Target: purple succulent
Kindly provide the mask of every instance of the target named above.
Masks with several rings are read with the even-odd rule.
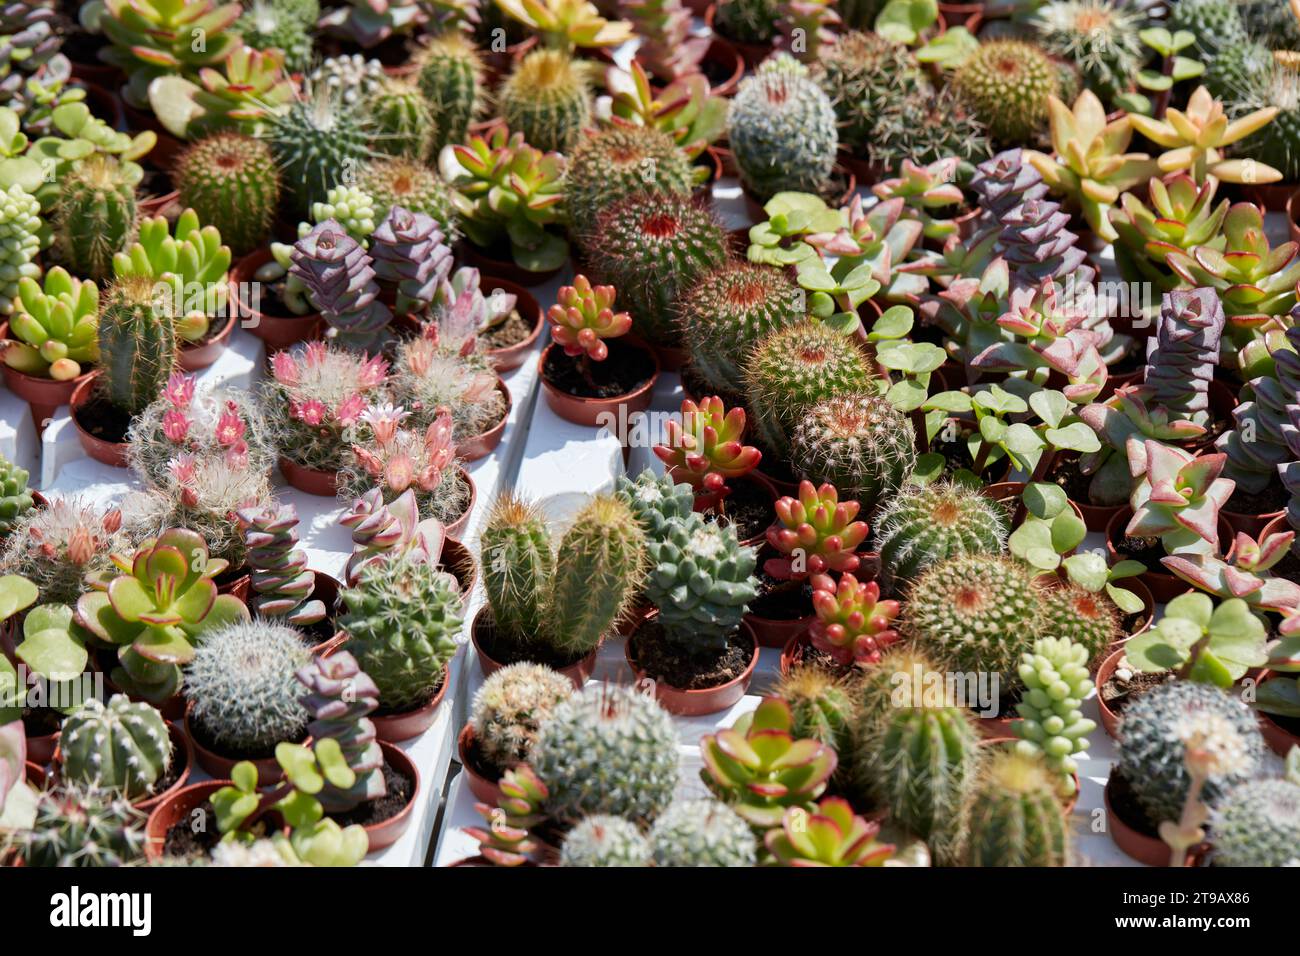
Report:
[[[1144,384],[1149,403],[1166,409],[1172,417],[1189,419],[1199,425],[1208,425],[1209,413],[1208,387],[1219,359],[1220,344],[1226,321],[1224,309],[1215,291],[1209,287],[1187,291],[1176,291],[1164,294],[1155,335],[1149,344]]]
[[[291,252],[290,275],[302,282],[312,301],[330,326],[330,333],[340,344],[355,350],[376,350],[386,338],[393,313],[377,297],[379,292],[371,258],[336,219],[331,218],[319,224],[295,243]]]
[[[395,204],[371,235],[371,249],[375,273],[380,280],[397,284],[396,308],[399,314],[412,314],[425,310],[434,299],[440,285],[451,271],[452,253],[434,219],[426,214],[412,212]]]

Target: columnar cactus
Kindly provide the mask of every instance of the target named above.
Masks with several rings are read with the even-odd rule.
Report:
[[[755,74],[742,81],[728,114],[728,137],[745,185],[761,202],[782,191],[820,192],[829,182],[838,142],[835,110],[825,92],[809,77],[807,69],[783,52],[764,62]]]
[[[428,155],[435,128],[435,120],[422,94],[413,83],[395,78],[387,78],[366,97],[365,107],[374,126],[372,141],[376,150],[387,155],[419,160]]]
[[[775,506],[778,522],[766,532],[768,544],[783,556],[766,560],[764,567],[766,573],[779,579],[802,579],[832,571],[842,573],[856,571],[861,562],[856,552],[870,531],[866,523],[855,519],[861,508],[857,501],[839,501],[836,489],[827,483],[818,487],[805,480],[800,483],[797,498],[787,496],[778,499]]]
[[[1095,722],[1083,716],[1080,708],[1092,685],[1088,669],[1089,652],[1086,647],[1063,636],[1038,640],[1031,652],[1022,656],[1018,674],[1025,689],[1016,708],[1021,720],[1013,722],[1012,728],[1021,741],[1017,746],[1018,751],[1029,757],[1041,757],[1060,777],[1058,791],[1068,797],[1075,789],[1073,776],[1078,766],[1071,755],[1087,750],[1087,736],[1096,726]]]
[[[79,710],[64,720],[59,743],[63,774],[69,781],[99,785],[120,791],[130,799],[137,799],[153,792],[154,785],[166,774],[173,756],[173,747],[166,723],[157,709],[146,703],[131,703],[125,695],[115,693],[106,706],[99,698],[89,697]]]
[[[327,610],[320,600],[309,600],[315,586],[315,574],[307,568],[307,554],[298,547],[296,528],[299,520],[295,507],[290,504],[258,509],[241,509],[236,516],[244,532],[248,564],[252,571],[252,588],[256,596],[251,601],[251,608],[263,617],[283,619],[288,624],[301,627],[315,623],[325,617]]]
[[[1163,294],[1154,347],[1149,351],[1144,377],[1148,403],[1167,410],[1170,416],[1207,425],[1210,418],[1208,388],[1219,359],[1220,345],[1225,326],[1224,310],[1216,292],[1209,287],[1187,291],[1176,291]]]
[[[305,286],[339,343],[353,349],[370,349],[385,338],[393,314],[378,298],[379,291],[370,259],[360,245],[348,235],[341,223],[331,218],[317,225],[293,246],[291,275]]]
[[[503,667],[489,675],[475,694],[470,713],[478,754],[487,766],[501,772],[529,760],[542,726],[559,703],[573,694],[572,681],[550,668],[536,664],[521,662]]]
[[[694,512],[683,519],[670,519],[660,534],[647,540],[646,547],[649,569],[645,589],[646,597],[657,607],[665,640],[695,653],[722,653],[739,625],[748,605],[757,596],[757,580],[753,573],[757,560],[753,549],[740,545],[734,526],[709,521]]]
[[[416,81],[428,104],[436,125],[432,145],[434,149],[465,141],[469,126],[480,110],[484,94],[483,68],[479,53],[461,31],[447,31],[434,38],[421,53]]]
[[[573,147],[564,188],[565,199],[573,224],[573,233],[581,237],[592,230],[602,209],[636,193],[651,192],[660,195],[689,196],[694,183],[694,175],[689,161],[670,135],[654,128],[612,125],[604,129],[584,134]]]
[[[440,283],[444,281],[451,268],[451,250],[444,242],[444,235],[435,219],[427,214],[410,211],[399,205],[393,205],[370,237],[375,276],[380,280],[397,285],[395,308],[399,314],[415,314],[425,309],[434,301]]]
[[[754,865],[756,857],[755,839],[749,825],[729,807],[713,798],[674,801],[656,820],[650,832],[654,864],[660,867],[748,867]]]
[[[551,819],[571,823],[595,813],[610,813],[635,822],[652,822],[671,801],[678,781],[678,736],[670,717],[652,698],[626,687],[603,685],[588,688],[559,703],[542,727],[532,755],[532,766],[550,791],[544,807]]]
[[[1248,781],[1229,791],[1212,812],[1210,823],[1213,834],[1213,863],[1217,866],[1261,866],[1276,867],[1292,865],[1297,858],[1297,841],[1300,837],[1300,786],[1288,779]]]
[[[814,481],[830,483],[845,496],[859,501],[867,514],[872,514],[880,504],[894,498],[910,477],[916,462],[915,432],[910,419],[885,398],[865,393],[828,399],[811,406],[798,422],[790,439],[790,461],[795,473]]]
[[[804,316],[804,293],[784,272],[750,262],[730,262],[704,274],[679,298],[678,305],[682,341],[691,355],[692,369],[701,376],[709,387],[725,394],[741,394],[745,387],[743,367],[754,346],[768,334],[796,323]]]
[[[539,507],[506,493],[494,503],[481,536],[480,558],[485,590],[495,623],[504,633],[526,638],[539,634],[543,630],[548,584],[553,579],[556,561],[546,520]]]
[[[102,298],[98,327],[98,343],[101,358],[99,388],[111,404],[125,414],[135,415],[141,412],[160,395],[175,366],[178,345],[173,316],[162,311],[155,301],[153,282],[143,277],[130,277],[119,281],[108,288]]]
[[[651,858],[651,845],[635,824],[617,816],[606,814],[595,814],[585,818],[569,831],[561,845],[560,865],[564,867],[635,867],[648,866]]]
[[[0,539],[10,534],[19,520],[34,506],[34,500],[28,484],[29,473],[24,469],[10,462],[0,454]]]
[[[1053,776],[1041,760],[1014,752],[1003,752],[995,755],[989,762],[971,807],[966,859],[968,865],[986,867],[1011,866],[1066,866],[1072,861],[1069,824],[1057,796]]]
[[[678,483],[669,475],[656,475],[650,468],[646,468],[633,480],[622,474],[617,480],[616,489],[618,495],[629,507],[638,523],[650,538],[657,538],[665,533],[668,522],[674,518],[683,520],[693,511],[694,491],[686,482]]]
[[[366,801],[377,799],[387,792],[382,770],[384,760],[370,716],[378,707],[378,688],[347,650],[341,650],[326,658],[316,657],[296,672],[295,677],[306,691],[299,700],[310,716],[307,730],[319,760],[323,755],[333,766],[333,772],[325,774],[322,789],[314,795],[326,812],[339,812],[351,809]]]
[[[113,275],[112,262],[114,254],[127,248],[135,237],[137,217],[135,186],[121,164],[111,156],[94,155],[77,164],[61,183],[58,201],[54,211],[55,252],[60,262],[68,266],[73,273],[101,282]],[[15,212],[23,208],[22,200],[13,194],[16,187],[10,187],[6,208],[12,206]]]
[[[889,580],[907,581],[941,560],[963,554],[996,554],[1003,549],[1008,532],[1006,517],[997,505],[974,489],[951,483],[936,482],[923,486],[908,486],[887,502],[876,515],[872,548],[881,554],[881,565]]]
[[[898,641],[898,634],[892,625],[900,610],[899,601],[880,599],[880,589],[877,581],[861,582],[851,573],[845,572],[836,580],[825,574],[814,575],[811,581],[813,588],[812,602],[817,619],[808,628],[813,647],[828,654],[841,665],[878,663],[885,648]]]
[[[298,700],[301,689],[295,678],[296,671],[307,664],[311,653],[301,633],[292,628],[261,620],[222,627],[206,635],[185,671],[186,695],[192,706],[190,721],[221,754],[262,759],[272,754],[278,742],[298,742],[304,737],[309,716]]]
[[[461,597],[452,576],[427,562],[408,558],[372,563],[364,567],[355,586],[344,589],[340,596],[347,611],[338,618],[338,626],[349,635],[348,646],[378,689],[386,708],[396,711],[415,709],[430,700],[445,680],[446,666],[457,650],[456,637],[462,624]]]
[[[837,770],[842,776],[850,769],[852,733],[857,712],[852,683],[822,666],[794,666],[777,684],[775,693],[790,706],[792,717],[792,731],[797,739],[811,738],[834,749],[840,758]]]
[[[504,84],[499,94],[499,115],[511,129],[522,133],[527,144],[544,151],[570,152],[582,130],[590,124],[591,113],[589,85],[581,65],[559,50],[537,49],[525,56]]]
[[[861,352],[848,337],[839,334],[819,321],[808,319],[775,331],[763,338],[750,353],[745,370],[747,393],[756,431],[768,449],[782,456],[788,451],[790,439],[802,416],[817,402],[870,390],[873,376]]]
[[[1201,792],[1202,801],[1212,807],[1217,805],[1226,792],[1257,775],[1266,751],[1254,712],[1235,695],[1205,683],[1179,680],[1163,684],[1137,697],[1123,712],[1119,726],[1120,758],[1115,769],[1125,778],[1152,825],[1180,818],[1191,781],[1185,759],[1189,747],[1209,747],[1219,756],[1219,770],[1207,778]]]

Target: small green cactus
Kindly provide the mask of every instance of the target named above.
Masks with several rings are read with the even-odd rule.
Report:
[[[522,133],[526,142],[537,149],[568,154],[583,129],[590,124],[591,114],[589,85],[579,64],[559,50],[539,49],[531,52],[522,60],[502,87],[498,98],[500,115],[510,129]]]
[[[1002,551],[1008,532],[1006,517],[997,505],[974,489],[954,483],[935,482],[924,486],[907,486],[885,503],[874,521],[873,549],[881,553],[881,564],[887,580],[909,581],[936,562],[963,554],[995,554]]]
[[[263,134],[281,169],[281,180],[292,209],[300,215],[307,215],[312,203],[325,200],[327,191],[351,170],[354,174],[359,166],[376,152],[372,146],[375,129],[359,103],[349,101],[342,90],[322,84],[314,84],[306,96],[291,103],[286,111],[270,116]]]
[[[280,173],[270,149],[266,143],[240,133],[227,132],[215,134],[190,145],[177,160],[176,177],[181,206],[195,209],[201,222],[216,227],[234,254],[241,255],[252,251],[266,241],[277,214],[281,193]]]
[[[59,749],[62,756],[62,772],[68,780],[80,783],[94,783],[117,790],[133,800],[153,793],[155,784],[164,777],[172,761],[173,747],[166,723],[157,709],[146,703],[132,703],[124,694],[114,694],[107,705],[95,697],[88,698],[81,708],[64,721],[60,734]]]
[[[1072,858],[1069,825],[1057,795],[1052,772],[1038,759],[1014,752],[999,752],[989,761],[971,807],[966,859],[968,865],[982,867],[1024,866],[1057,867],[1069,865]]]
[[[39,794],[34,827],[7,835],[6,846],[16,850],[26,866],[38,867],[115,867],[134,864],[143,858],[146,839],[144,829],[146,815],[132,806],[128,797],[115,790],[93,784],[62,783]]]
[[[656,539],[664,534],[669,521],[675,518],[684,520],[694,509],[694,491],[688,483],[675,483],[669,474],[658,475],[647,466],[636,479],[629,479],[625,474],[618,477],[616,485],[617,494],[631,509],[638,523],[650,539]]]
[[[496,626],[505,633],[527,639],[541,632],[544,625],[547,590],[555,572],[555,558],[546,519],[538,507],[506,493],[495,503],[482,532],[480,551],[485,590]]]
[[[61,183],[59,198],[54,211],[55,256],[75,275],[101,282],[113,276],[113,255],[127,249],[134,240],[137,227],[137,209],[134,184],[120,163],[111,156],[94,155],[77,164]]]
[[[1288,779],[1248,781],[1228,792],[1212,812],[1210,825],[1213,836],[1211,861],[1214,866],[1280,867],[1294,864],[1300,854],[1300,786]]]
[[[435,128],[435,120],[422,94],[414,84],[395,78],[388,78],[367,96],[364,107],[375,127],[372,141],[376,150],[387,155],[421,159],[428,155]]]
[[[0,455],[0,539],[6,537],[13,531],[16,524],[34,505],[34,498],[28,486],[29,473]]]
[[[655,128],[612,125],[604,129],[585,133],[572,148],[565,186],[565,200],[573,225],[573,232],[580,240],[594,228],[600,210],[635,193],[650,192],[660,195],[689,196],[695,181],[691,163],[670,135]]]
[[[560,865],[564,867],[635,867],[648,866],[651,858],[651,846],[636,825],[620,817],[606,814],[595,814],[584,819],[568,832],[561,847]]]
[[[428,43],[418,61],[419,65],[416,81],[429,107],[436,127],[431,146],[437,151],[446,145],[465,142],[469,125],[481,110],[484,97],[483,65],[479,53],[472,43],[461,31],[451,30],[441,34]]]
[[[503,772],[529,760],[541,727],[558,704],[573,694],[572,681],[550,668],[536,664],[521,662],[506,666],[489,675],[474,696],[470,717],[479,754],[487,766]]]
[[[749,867],[754,865],[757,853],[754,835],[748,824],[729,807],[714,798],[676,800],[656,820],[650,833],[654,864],[661,867]]]
[[[880,113],[888,106],[914,91],[932,92],[921,68],[907,47],[872,32],[853,31],[843,34],[836,43],[825,48],[812,70],[812,76],[829,98],[840,125],[840,137],[845,145],[858,149],[868,146]]]
[[[143,276],[133,276],[121,279],[108,288],[102,298],[98,329],[99,350],[101,358],[98,385],[106,399],[123,414],[136,415],[149,406],[161,393],[175,366],[178,344],[173,316],[163,312],[155,297],[153,281]]]
[[[1050,96],[1071,100],[1062,88],[1061,69],[1039,46],[1022,40],[1000,38],[984,42],[956,72],[953,82],[962,99],[988,128],[993,139],[1010,144],[1029,142],[1047,126]]]
[[[422,163],[398,157],[381,157],[362,164],[357,173],[357,187],[371,197],[377,222],[384,221],[393,206],[400,206],[414,214],[422,213],[433,218],[449,244],[454,244],[459,235],[456,212],[449,187],[432,169]]]
[[[1093,592],[1074,584],[1067,584],[1049,590],[1043,597],[1048,621],[1044,632],[1057,637],[1067,637],[1083,647],[1088,661],[1097,661],[1112,644],[1123,637],[1120,611],[1104,592]]]

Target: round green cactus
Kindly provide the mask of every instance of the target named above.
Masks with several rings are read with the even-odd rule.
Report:
[[[1006,518],[998,505],[975,490],[959,484],[938,482],[922,486],[906,486],[882,507],[874,522],[873,549],[880,553],[883,572],[887,580],[909,580],[940,560],[963,554],[996,554],[1002,550],[1008,534]]]
[[[444,681],[446,666],[457,650],[456,638],[462,623],[462,600],[454,578],[428,562],[407,558],[370,563],[362,569],[356,586],[344,589],[340,595],[347,611],[337,619],[339,627],[349,635],[348,648],[376,684],[385,707],[393,711],[413,710],[430,700]]]
[[[1212,864],[1216,866],[1280,867],[1294,864],[1300,856],[1300,787],[1289,779],[1251,780],[1231,790],[1213,810],[1210,823],[1213,840]]]
[[[565,201],[573,226],[573,233],[581,240],[594,226],[601,210],[623,198],[639,193],[648,192],[662,195],[689,196],[695,181],[690,161],[667,133],[648,127],[609,126],[583,135],[573,147],[565,184]]]
[[[756,841],[748,824],[730,808],[716,799],[704,798],[676,801],[661,814],[652,827],[650,837],[655,865],[662,867],[748,867],[756,864]]]
[[[1235,695],[1208,684],[1179,680],[1158,686],[1139,696],[1124,709],[1119,727],[1120,757],[1116,767],[1133,792],[1152,824],[1179,819],[1192,780],[1184,761],[1189,743],[1201,746],[1211,742],[1224,756],[1221,768],[1206,779],[1201,794],[1201,801],[1215,807],[1226,792],[1257,775],[1266,751],[1254,712]]]
[[[376,150],[387,155],[421,159],[428,155],[435,127],[435,120],[422,94],[414,84],[394,78],[387,79],[367,96],[364,107],[375,127],[372,140]]]
[[[907,47],[874,33],[855,30],[842,35],[837,43],[825,47],[812,71],[812,76],[829,98],[840,125],[840,138],[847,145],[860,148],[868,145],[878,117],[887,105],[914,91],[932,92],[921,68]]]
[[[522,662],[503,667],[489,675],[474,696],[470,717],[479,754],[487,765],[502,772],[529,760],[541,726],[560,702],[574,693],[573,683],[560,673],[542,665]]]
[[[781,191],[821,192],[829,182],[838,143],[836,114],[828,95],[807,75],[807,69],[783,52],[765,62],[755,74],[742,81],[728,114],[728,138],[745,186],[762,202]]]
[[[304,737],[309,716],[298,700],[302,689],[293,674],[310,660],[310,649],[301,633],[294,628],[258,620],[229,625],[212,631],[197,648],[185,674],[186,694],[192,705],[191,720],[225,754],[253,758],[270,756],[279,742],[298,742]]]
[[[54,211],[55,256],[74,274],[100,282],[113,276],[113,256],[129,247],[136,235],[137,213],[134,184],[119,162],[109,156],[96,154],[77,164],[61,183],[59,198]]]
[[[374,154],[373,143],[375,128],[360,105],[347,100],[342,91],[325,84],[315,84],[308,96],[291,103],[286,111],[270,116],[263,134],[279,165],[286,196],[296,214],[306,216],[314,202],[324,201],[329,188],[359,169],[360,165]]]
[[[818,483],[829,482],[846,498],[859,500],[866,514],[871,514],[881,502],[894,497],[910,476],[916,464],[915,432],[909,418],[883,397],[865,393],[829,399],[812,406],[798,423],[791,437],[790,460],[794,473]]]
[[[1089,660],[1096,660],[1116,641],[1122,637],[1121,616],[1118,607],[1102,592],[1091,592],[1072,583],[1049,591],[1043,596],[1048,622],[1045,632],[1060,637],[1068,637],[1083,647]]]
[[[1254,78],[1266,74],[1274,67],[1273,51],[1259,42],[1247,41],[1226,47],[1208,63],[1203,78],[1203,83],[1215,98],[1228,102],[1236,98],[1242,91],[1250,89],[1254,84]]]
[[[1006,688],[1015,685],[1021,657],[1044,632],[1043,598],[1032,569],[1015,559],[996,555],[976,554],[954,556],[930,567],[913,581],[908,597],[903,631],[924,651],[934,655],[939,662],[960,671],[997,674]]]
[[[285,52],[285,70],[295,73],[302,72],[310,68],[313,52],[312,32],[319,16],[319,5],[313,1],[308,4],[296,4],[278,0],[252,0],[234,26],[247,45],[257,50],[278,49]],[[315,11],[299,9],[305,6],[313,7]]]
[[[120,791],[130,799],[136,799],[152,793],[156,783],[164,777],[171,763],[173,747],[166,723],[157,709],[146,703],[133,703],[124,694],[114,694],[107,705],[95,697],[88,698],[81,708],[64,720],[59,743],[63,773],[69,781],[97,784]]]
[[[423,213],[433,218],[449,244],[454,244],[459,235],[455,208],[450,188],[433,170],[421,163],[399,157],[385,157],[368,161],[358,169],[356,186],[372,198],[377,222],[383,222],[392,206],[400,206],[414,213]]]
[[[522,132],[527,143],[537,149],[569,153],[583,128],[590,124],[591,114],[589,87],[581,66],[560,50],[539,49],[531,52],[521,61],[500,90],[498,107],[501,117],[512,131]]]
[[[419,60],[417,83],[429,106],[436,128],[432,143],[434,149],[465,141],[469,126],[481,109],[484,93],[483,66],[478,51],[459,29],[441,33],[427,44]]]
[[[1011,143],[1028,142],[1047,126],[1049,97],[1063,95],[1061,70],[1039,46],[1017,39],[994,39],[983,43],[958,70],[953,81],[961,97],[987,127],[995,140]]]
[[[614,814],[636,822],[651,822],[671,801],[679,778],[678,734],[670,716],[651,698],[625,686],[602,685],[589,687],[557,705],[550,718],[542,725],[531,764],[550,792],[544,805],[549,816],[561,822],[574,822],[595,813]]]
[[[849,766],[851,737],[857,710],[850,687],[837,675],[823,668],[814,666],[799,666],[791,669],[777,685],[775,693],[789,705],[793,721],[792,732],[796,739],[813,739],[836,750],[840,757],[838,772],[846,772]]]
[[[1113,0],[1054,0],[1040,6],[1032,17],[1031,24],[1039,41],[1047,52],[1072,63],[1078,68],[1087,87],[1108,103],[1131,87],[1146,58],[1147,51],[1139,35],[1147,21],[1147,14],[1137,6]]]
[[[244,254],[258,247],[266,240],[277,214],[281,191],[280,174],[271,150],[264,142],[239,133],[227,132],[212,135],[189,146],[177,161],[176,178],[182,207],[194,209],[202,223],[215,226],[234,254]]]
[[[757,434],[771,451],[783,456],[788,454],[790,437],[802,416],[814,405],[827,399],[861,393],[872,389],[872,373],[862,353],[848,337],[838,334],[819,321],[807,319],[765,335],[750,354],[745,373],[749,401]]]
[[[981,867],[1027,866],[1056,867],[1069,865],[1071,858],[1069,823],[1057,796],[1052,775],[1042,761],[1013,752],[999,752],[990,760],[971,807],[966,856],[967,865]]]
[[[571,829],[565,837],[561,847],[560,865],[564,867],[637,867],[650,865],[651,847],[636,825],[620,817],[606,814],[595,814],[584,819]]]
[[[81,784],[65,782],[43,791],[38,795],[35,823],[30,829],[16,832],[12,844],[28,867],[117,867],[136,863],[143,858],[146,840],[144,829],[146,814],[134,808],[128,797],[116,790],[91,783]]]
[[[1170,5],[1166,26],[1170,33],[1185,29],[1196,36],[1196,47],[1205,58],[1214,59],[1221,53],[1250,40],[1237,3],[1232,0],[1181,0]]]
[[[713,390],[738,395],[744,388],[743,366],[755,345],[771,332],[791,326],[804,317],[805,294],[782,270],[742,261],[727,263],[702,275],[679,300],[680,325],[683,344],[690,353],[693,368]]]

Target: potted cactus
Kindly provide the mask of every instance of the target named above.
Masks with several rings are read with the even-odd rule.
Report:
[[[539,368],[548,405],[558,416],[580,425],[609,425],[648,408],[660,365],[653,351],[637,344],[625,344],[619,339],[631,330],[633,323],[629,313],[612,311],[617,291],[610,285],[593,286],[586,276],[578,274],[573,285],[560,288],[556,303],[547,312],[553,342],[541,353]]]

